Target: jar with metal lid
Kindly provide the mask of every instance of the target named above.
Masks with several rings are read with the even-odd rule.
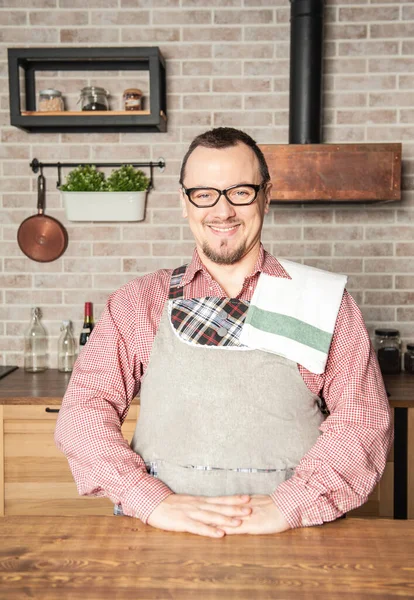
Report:
[[[64,106],[62,94],[59,90],[53,89],[46,89],[39,92],[38,107],[38,112],[55,112],[64,110]]]
[[[401,347],[400,332],[396,329],[383,328],[385,329],[375,329],[375,346],[381,371],[384,374],[393,374],[401,372]]]
[[[134,88],[130,88],[123,91],[124,111],[137,111],[141,110],[142,91]]]
[[[406,351],[404,354],[404,370],[409,373],[414,374],[414,345],[412,342],[411,344],[407,344]]]
[[[109,103],[108,101],[109,93],[106,89],[99,87],[91,86],[83,87],[80,93],[81,111],[105,111],[109,110]]]

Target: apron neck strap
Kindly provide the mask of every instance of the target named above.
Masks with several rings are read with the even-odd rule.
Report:
[[[187,269],[187,265],[183,265],[173,270],[170,281],[169,294],[169,299],[178,299],[184,297],[183,288],[181,284],[183,278]]]

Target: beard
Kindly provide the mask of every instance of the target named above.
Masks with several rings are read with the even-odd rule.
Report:
[[[227,240],[222,240],[220,246],[219,251],[214,249],[205,241],[202,246],[202,250],[205,256],[213,262],[217,264],[226,265],[231,265],[236,263],[241,260],[244,255],[246,251],[246,243],[244,242],[237,248],[233,250],[229,249]]]

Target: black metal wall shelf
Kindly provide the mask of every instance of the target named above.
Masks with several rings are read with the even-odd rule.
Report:
[[[123,132],[127,131],[142,132],[166,132],[167,115],[166,104],[166,74],[165,61],[158,47],[85,48],[18,48],[8,49],[10,108],[10,124],[28,132]],[[92,112],[59,114],[36,113],[36,88],[35,75],[36,71],[75,71],[141,70],[149,72],[149,96],[150,104],[149,111],[124,111],[109,111],[97,114]],[[24,93],[26,110],[22,112],[20,99],[22,93],[19,74],[21,68],[24,73]]]

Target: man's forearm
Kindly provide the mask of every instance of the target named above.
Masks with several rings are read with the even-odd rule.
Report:
[[[115,503],[122,503],[124,514],[140,518],[145,522],[158,504],[172,493],[167,486],[147,473],[145,464],[141,457],[132,450],[122,434],[120,420],[117,412],[110,403],[98,398],[90,398],[84,403],[77,403],[75,407],[64,403],[60,412],[55,434],[56,445],[67,457],[79,494],[105,496]]]
[[[329,430],[322,435],[312,449],[303,457],[292,478],[282,483],[271,496],[274,501],[292,527],[311,526],[334,520],[343,514],[364,504],[381,477],[384,470],[392,437],[391,424],[383,429],[368,429],[354,425],[345,426],[335,432]]]

